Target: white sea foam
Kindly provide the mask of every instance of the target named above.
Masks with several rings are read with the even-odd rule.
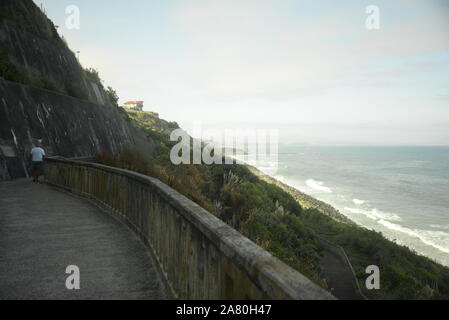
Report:
[[[392,221],[398,221],[402,220],[400,216],[394,213],[389,213],[381,211],[376,208],[370,209],[370,210],[358,208],[353,208],[345,207],[345,210],[355,214],[361,214],[373,220],[380,220],[380,219]]]
[[[328,193],[332,193],[332,190],[328,187],[324,186],[324,183],[319,181],[317,181],[313,179],[308,179],[306,182],[307,185],[312,188],[316,190]]]
[[[274,178],[279,181],[285,184],[287,184],[285,177],[281,175],[275,175]]]
[[[412,237],[418,238],[422,242],[439,250],[445,253],[449,253],[449,248],[447,244],[449,241],[449,233],[444,232],[440,231],[418,230],[417,229],[413,230],[384,220],[379,220],[378,223],[382,225],[391,230],[392,230],[404,233]],[[446,243],[446,246],[442,245]]]
[[[346,207],[344,209],[349,212],[355,214],[361,214],[373,220],[377,220],[377,218],[373,215],[371,214],[369,210],[360,209],[356,208],[352,208]]]
[[[297,159],[278,164],[281,168],[275,178],[316,198],[332,205],[339,210],[349,218],[368,229],[384,232],[386,237],[390,239],[395,239],[396,243],[407,246],[446,265],[449,265],[449,223],[442,219],[435,220],[423,213],[418,212],[419,202],[408,201],[407,190],[408,184],[404,185],[404,197],[393,198],[391,202],[387,201],[389,197],[382,195],[384,202],[389,202],[388,206],[382,207],[378,203],[378,208],[382,208],[387,211],[386,207],[395,212],[394,208],[397,201],[406,199],[410,209],[394,213],[382,211],[376,208],[374,204],[379,197],[377,189],[369,188],[373,183],[368,176],[364,176],[361,172],[358,181],[366,181],[368,187],[363,191],[369,195],[358,194],[358,191],[348,184],[352,181],[343,182],[341,190],[347,190],[347,193],[340,193],[335,185],[330,185],[330,180],[320,177],[320,171],[315,171],[320,167],[310,166],[310,177],[316,177],[307,180],[302,178],[300,174],[293,170],[297,165]],[[382,174],[388,174],[384,170],[383,165],[387,169],[391,167],[387,164],[379,165],[375,164],[372,170],[381,170]],[[302,157],[307,161],[307,151]],[[385,192],[391,192],[391,188],[385,188]],[[393,167],[403,168],[404,164]],[[368,192],[373,192],[371,198]],[[437,201],[436,206],[440,205]],[[426,187],[423,192],[427,191]]]

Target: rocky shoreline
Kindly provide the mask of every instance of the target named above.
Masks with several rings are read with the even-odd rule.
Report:
[[[278,186],[287,192],[305,208],[308,209],[316,209],[337,221],[349,224],[355,225],[355,222],[354,222],[345,216],[338,210],[332,206],[309,195],[302,192],[297,189],[286,184],[264,173],[255,167],[247,164],[243,164],[248,167],[250,171],[261,179],[267,182],[272,183]]]

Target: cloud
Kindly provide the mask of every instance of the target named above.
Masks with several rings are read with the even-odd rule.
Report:
[[[380,123],[406,123],[449,119],[448,111],[441,110],[444,101],[434,99],[444,88],[436,92],[424,92],[419,85],[439,81],[432,72],[441,67],[429,54],[448,50],[449,38],[448,22],[442,19],[447,11],[416,1],[379,2],[382,14],[381,30],[369,31],[364,27],[365,7],[358,1],[341,6],[332,1],[225,1],[188,1],[171,2],[164,9],[163,30],[139,28],[133,36],[139,39],[136,47],[121,44],[129,39],[119,39],[125,33],[120,27],[129,28],[129,23],[111,26],[112,39],[88,42],[78,34],[71,35],[70,43],[74,42],[84,64],[99,68],[103,78],[118,91],[122,100],[145,99],[147,109],[158,111],[162,117],[178,121],[183,125],[198,120],[232,122],[244,121],[282,123],[289,121],[295,122],[355,124],[368,120]],[[377,133],[378,129],[367,131],[360,127],[343,134],[339,126],[324,132],[322,125],[309,140],[317,141],[327,135],[328,142],[342,143],[349,141],[374,143],[380,139],[393,140]],[[416,77],[415,87],[410,87],[410,77],[425,73],[426,77]],[[115,22],[118,17],[107,17]],[[437,139],[437,133],[428,138]],[[424,100],[426,95],[433,104]],[[443,63],[448,60],[443,58],[438,63]],[[391,136],[399,134],[392,131]]]
[[[434,72],[445,65],[441,62],[433,61],[424,61],[426,62],[403,63],[388,69],[389,70],[382,70],[370,71],[362,73],[362,75],[371,78],[400,78],[423,73]]]
[[[441,94],[437,95],[437,100],[445,101],[449,101],[449,93],[445,94]]]
[[[183,35],[189,45],[186,50],[192,61],[192,76],[189,78],[192,88],[205,92],[209,98],[221,101],[229,101],[261,97],[272,100],[293,99],[322,92],[337,87],[355,75],[359,75],[371,63],[385,59],[407,57],[425,54],[449,48],[449,32],[438,13],[431,11],[417,21],[413,19],[405,21],[399,19],[383,23],[380,31],[367,31],[363,25],[364,12],[362,6],[349,6],[349,10],[336,9],[331,13],[310,15],[304,10],[299,10],[295,15],[291,16],[292,2],[256,1],[189,1],[179,3],[174,7],[172,16],[174,24]],[[410,70],[387,70],[382,73],[398,80]]]

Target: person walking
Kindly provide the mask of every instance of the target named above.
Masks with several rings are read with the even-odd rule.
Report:
[[[38,183],[39,183],[39,177],[44,174],[43,173],[43,166],[45,158],[45,152],[43,148],[42,150],[40,143],[38,143],[33,149],[32,147],[31,154],[32,170],[33,182]]]

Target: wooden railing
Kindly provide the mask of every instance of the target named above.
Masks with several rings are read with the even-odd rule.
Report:
[[[156,179],[130,171],[87,162],[54,158],[46,160],[45,175],[47,183],[92,200],[105,210],[125,223],[135,231],[149,248],[157,262],[166,285],[173,298],[190,299],[335,299],[332,295],[276,258],[204,209],[160,181]]]

